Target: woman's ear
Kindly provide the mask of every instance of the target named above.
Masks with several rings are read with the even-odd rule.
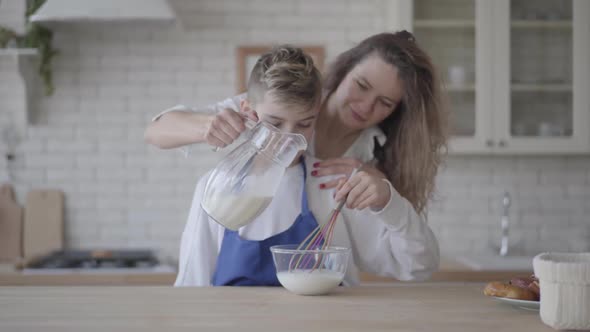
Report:
[[[248,118],[256,122],[260,121],[259,120],[257,112],[253,109],[252,108],[250,102],[245,99],[241,101],[240,106],[240,112]]]

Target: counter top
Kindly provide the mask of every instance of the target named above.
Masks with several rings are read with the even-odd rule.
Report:
[[[178,330],[197,331],[322,331],[475,331],[500,331],[538,332],[554,330],[542,323],[537,312],[518,309],[496,301],[482,294],[483,284],[465,283],[397,283],[386,286],[365,286],[349,288],[341,287],[329,296],[309,297],[295,295],[280,287],[194,287],[190,288],[150,287],[0,287],[0,331],[66,331],[109,330],[174,331]]]
[[[172,285],[176,277],[176,272],[174,268],[169,266],[162,266],[159,268],[147,269],[99,269],[95,270],[89,269],[53,269],[43,270],[39,269],[31,270],[16,270],[12,265],[2,264],[0,267],[0,286],[60,286],[73,285],[73,286],[106,285]]]
[[[110,273],[97,271],[97,273],[87,272],[80,273],[72,272],[59,274],[38,272],[34,274],[28,274],[16,270],[11,266],[4,264],[0,266],[0,286],[56,286],[75,285],[79,286],[100,285],[172,285],[176,277],[176,272],[168,272],[148,273],[136,271]],[[533,271],[478,271],[472,270],[465,266],[450,259],[442,259],[440,269],[431,276],[430,282],[450,281],[467,282],[483,282],[509,280],[516,276],[527,276]],[[386,282],[395,282],[397,279],[376,276],[368,273],[361,273],[361,282],[365,283]]]
[[[516,270],[512,271],[508,270],[474,270],[451,258],[447,257],[443,257],[441,260],[439,270],[433,273],[432,277],[427,281],[432,282],[446,282],[450,281],[465,282],[483,282],[509,280],[517,276],[528,276],[534,272],[531,270]],[[366,273],[361,273],[361,282],[388,282],[395,281],[395,279],[378,276]]]

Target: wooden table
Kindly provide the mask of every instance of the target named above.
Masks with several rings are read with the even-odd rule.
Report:
[[[14,265],[0,264],[0,286],[67,286],[71,285],[80,286],[126,286],[130,285],[139,286],[152,286],[157,285],[166,286],[173,285],[176,277],[176,272],[162,273],[142,273],[138,272],[118,273],[99,273],[95,274],[89,273],[39,274],[25,274],[14,269]],[[506,281],[518,276],[527,276],[533,273],[532,271],[476,271],[452,260],[442,258],[440,266],[440,270],[433,273],[428,282],[475,282]],[[385,283],[398,282],[394,278],[381,277],[367,273],[360,273],[360,279],[362,283]]]
[[[0,287],[0,331],[162,331],[169,332],[178,330],[195,331],[230,331],[234,332],[263,331],[487,331],[499,332],[504,331],[554,331],[542,323],[538,313],[515,308],[486,297],[482,293],[483,284],[435,283],[416,284],[396,283],[388,286],[366,286],[351,288],[341,287],[329,296],[307,297],[292,294],[282,288],[242,287],[175,288],[169,287]]]
[[[14,265],[8,264],[0,264],[0,286],[96,286],[100,285],[105,286],[126,286],[135,285],[152,286],[156,285],[167,286],[173,285],[176,277],[176,272],[172,266],[164,265],[151,269],[129,269],[124,271],[91,269],[77,271],[73,269],[60,272],[56,270],[51,271],[45,270],[40,270],[33,273],[15,269]]]
[[[516,270],[512,271],[504,270],[474,270],[450,258],[442,257],[440,264],[440,269],[434,272],[428,282],[476,282],[507,281],[518,276],[530,276],[534,272],[531,270]],[[378,276],[366,273],[361,273],[360,277],[362,282],[387,282],[396,281],[395,279]]]
[[[173,285],[176,277],[176,273],[157,273],[153,274],[143,273],[83,274],[37,274],[5,273],[0,275],[0,286],[108,286],[147,286],[162,285],[169,286]]]

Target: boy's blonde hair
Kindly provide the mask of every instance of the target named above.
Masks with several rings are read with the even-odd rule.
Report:
[[[314,65],[313,59],[299,48],[288,45],[274,46],[274,48],[260,57],[252,70],[247,87],[247,96],[251,103],[255,104],[262,101],[265,95],[268,93],[279,102],[289,105],[299,106],[308,109],[318,106],[321,99],[321,77],[319,71]]]

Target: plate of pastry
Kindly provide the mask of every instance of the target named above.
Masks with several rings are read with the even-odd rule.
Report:
[[[522,309],[534,311],[539,311],[540,307],[540,301],[535,301],[523,300],[515,299],[504,297],[494,297],[494,299],[498,300],[498,301],[506,303]]]
[[[538,280],[534,275],[527,277],[520,277],[514,278],[507,282],[494,281],[487,284],[484,289],[484,294],[493,298],[501,302],[509,304],[522,309],[539,311],[540,305],[540,292]]]

